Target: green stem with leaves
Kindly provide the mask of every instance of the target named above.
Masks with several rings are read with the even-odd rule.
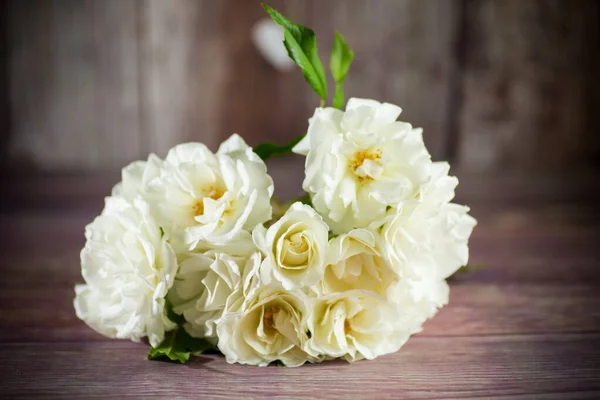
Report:
[[[316,36],[313,30],[302,25],[292,22],[276,10],[263,3],[262,6],[275,22],[284,29],[284,45],[288,52],[289,57],[300,67],[306,80],[321,99],[319,108],[325,107],[327,98],[327,82],[323,65],[318,54]],[[330,70],[335,82],[335,91],[332,106],[339,109],[343,107],[344,101],[343,85],[354,55],[339,32],[336,32],[330,56]],[[255,148],[255,152],[264,160],[273,157],[282,156],[291,152],[293,147],[305,136],[301,134],[286,145],[279,145],[272,143],[261,144]]]

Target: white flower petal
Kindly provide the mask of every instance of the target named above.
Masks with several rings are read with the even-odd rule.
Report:
[[[261,225],[254,229],[253,236],[256,244],[264,254],[265,258],[261,267],[261,276],[263,281],[269,282],[273,279],[277,280],[288,290],[311,286],[322,278],[325,264],[325,259],[328,252],[328,228],[324,220],[309,206],[296,201],[286,212],[284,216],[266,230]]]
[[[432,163],[423,142],[421,130],[414,129],[408,124],[395,121],[402,109],[394,105],[366,99],[350,99],[345,112],[332,109],[318,109],[310,120],[307,136],[296,149],[300,154],[307,154],[303,187],[311,196],[314,206],[335,234],[344,234],[355,228],[369,227],[373,220],[384,218],[387,209],[416,196],[421,186],[429,181],[432,171]]]
[[[221,319],[217,322],[218,346],[220,351],[225,355],[228,362],[265,366],[278,359],[286,366],[298,366],[303,364],[307,361],[314,361],[318,359],[305,350],[307,340],[307,322],[311,312],[309,299],[301,292],[289,292],[274,286],[262,286],[250,294],[245,305],[242,309],[231,312],[226,311]]]
[[[148,198],[161,226],[169,237],[185,244],[191,249],[202,247],[206,244],[220,244],[236,239],[246,231],[251,231],[256,225],[264,222],[271,218],[270,198],[273,191],[273,182],[266,172],[266,167],[238,135],[234,135],[224,142],[216,155],[201,143],[190,143],[178,145],[169,151],[159,177],[153,179],[149,185]]]
[[[158,227],[149,213],[149,206],[139,195],[132,203],[120,198],[107,198],[108,211],[95,219],[86,229],[87,242],[81,254],[82,274],[87,283],[76,287],[76,296],[74,302],[77,315],[96,331],[109,337],[126,338],[137,341],[142,337],[147,336],[154,347],[163,339],[165,332],[176,326],[168,320],[164,307],[164,298],[168,289],[172,286],[178,267],[174,252],[161,235]]]

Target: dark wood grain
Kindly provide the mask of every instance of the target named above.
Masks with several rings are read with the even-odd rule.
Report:
[[[93,343],[29,344],[5,344],[0,357],[0,373],[4,382],[4,394],[12,397],[29,398],[35,395],[41,398],[126,398],[150,393],[160,398],[200,398],[220,399],[243,398],[292,398],[315,399],[364,398],[390,399],[405,398],[426,399],[437,398],[450,399],[503,396],[518,399],[522,395],[536,396],[551,392],[562,393],[567,399],[573,393],[593,398],[600,393],[598,370],[600,363],[600,349],[596,345],[600,339],[599,334],[517,335],[474,337],[442,337],[436,338],[414,337],[399,353],[353,364],[336,361],[296,368],[254,367],[227,364],[220,355],[196,356],[191,363],[184,366],[145,360],[145,346],[121,341]]]
[[[463,55],[461,96],[464,102],[460,110],[460,140],[457,144],[459,160],[464,167],[493,169],[509,165],[515,167],[579,165],[600,155],[600,141],[597,134],[598,120],[596,113],[590,113],[590,107],[597,109],[598,73],[600,57],[592,48],[597,48],[599,37],[598,20],[600,5],[597,1],[582,1],[566,2],[558,0],[465,0],[464,5],[464,32],[462,46]]]
[[[33,1],[7,1],[9,53],[7,60],[10,79],[9,98],[12,135],[10,150],[11,157],[43,166],[54,165],[75,168],[86,165],[90,168],[105,168],[109,165],[126,163],[136,159],[143,150],[139,119],[137,36],[137,0]]]
[[[84,243],[83,229],[102,208],[102,198],[118,178],[115,174],[12,177],[2,177],[3,186],[12,188],[3,195],[0,216],[0,253],[1,257],[0,302],[0,392],[7,398],[189,398],[301,398],[305,399],[364,398],[409,398],[594,399],[600,396],[600,232],[598,173],[591,171],[548,176],[531,174],[481,176],[460,173],[459,201],[469,204],[479,223],[471,238],[471,262],[485,265],[484,269],[452,278],[450,303],[396,354],[350,365],[343,362],[331,362],[299,368],[262,368],[227,364],[221,355],[199,356],[186,366],[146,361],[147,345],[102,338],[76,318],[72,309],[73,287],[80,279],[79,252]],[[270,162],[270,169],[283,193],[289,196],[298,185],[300,169],[294,160]]]

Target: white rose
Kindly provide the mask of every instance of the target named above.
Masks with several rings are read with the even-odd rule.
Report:
[[[418,278],[431,277],[437,279],[445,279],[468,262],[468,240],[476,223],[475,219],[468,215],[469,208],[458,204],[448,203],[454,195],[454,189],[458,182],[456,178],[447,176],[449,166],[445,163],[435,163],[433,176],[430,182],[421,189],[418,199],[406,202],[389,211],[389,216],[380,231],[386,245],[386,251],[397,273],[404,278]]]
[[[348,102],[345,112],[329,108],[317,108],[309,123],[308,135],[294,148],[294,152],[306,155],[304,188],[311,196],[314,207],[323,217],[335,234],[345,233],[354,228],[367,226],[374,220],[384,216],[388,207],[397,205],[401,201],[415,197],[421,185],[429,180],[431,169],[430,155],[424,146],[421,129],[413,129],[410,124],[396,121],[402,109],[391,104],[352,98]]]
[[[169,300],[173,306],[173,311],[177,314],[183,315],[186,321],[184,328],[193,337],[216,339],[216,322],[221,316],[232,293],[242,285],[244,273],[250,271],[256,271],[261,261],[260,253],[256,252],[250,256],[235,256],[213,250],[200,254],[189,254],[181,264],[174,284],[168,295]]]
[[[218,152],[214,154],[202,143],[189,143],[179,145],[170,150],[163,164],[160,176],[152,180],[149,185],[149,197],[163,228],[176,242],[183,240],[191,250],[204,242],[215,243],[223,243],[233,240],[245,230],[250,231],[257,225],[269,220],[271,216],[270,200],[273,190],[273,181],[267,173],[265,164],[238,135],[233,135],[221,145]]]
[[[310,350],[333,358],[342,357],[349,362],[365,358],[372,359],[381,355],[397,351],[408,339],[409,333],[400,329],[397,324],[398,316],[397,310],[382,297],[370,291],[362,290],[352,290],[346,292],[330,294],[316,299],[313,304],[313,312],[309,325],[312,336],[306,346]]]
[[[301,291],[287,291],[282,288],[271,285],[259,287],[251,293],[244,307],[236,312],[226,311],[217,323],[218,343],[219,350],[226,356],[227,362],[265,366],[274,361],[279,360],[286,366],[297,366],[316,359],[303,350],[308,339],[307,330],[307,322],[311,312],[308,298]]]
[[[345,235],[339,236],[331,240],[329,255],[323,279],[313,289],[319,294],[323,294],[335,292],[342,292],[355,289],[363,289],[372,291],[385,296],[388,286],[399,280],[397,275],[388,263],[383,251],[381,241],[378,235],[366,229],[355,229]]]
[[[422,324],[437,313],[438,309],[447,304],[449,299],[449,287],[445,280],[439,280],[428,278],[419,280],[413,279],[401,279],[388,287],[387,298],[394,306],[398,310],[397,323],[402,330],[412,334],[422,331]]]
[[[107,199],[104,213],[87,226],[85,233],[87,241],[81,253],[82,275],[87,284],[75,286],[76,295],[74,304],[77,316],[98,332],[111,338],[126,338],[137,341],[146,335],[151,343],[154,347],[163,340],[165,332],[174,328],[175,324],[167,318],[164,306],[166,293],[172,285],[177,271],[177,261],[173,251],[150,214],[148,204],[138,196],[132,203],[124,199],[111,197]]]
[[[273,277],[282,284],[284,288],[289,290],[313,285],[322,279],[326,256],[328,252],[328,228],[321,217],[309,206],[298,202],[293,204],[279,220],[267,229],[260,225],[253,230],[253,239],[265,256],[261,269],[262,281],[268,284]]]
[[[134,161],[122,169],[121,174],[123,180],[113,187],[112,192],[112,196],[117,197],[122,197],[129,201],[133,201],[139,194],[146,199],[148,183],[153,179],[160,175],[162,164],[162,160],[154,154],[150,154],[147,161]]]

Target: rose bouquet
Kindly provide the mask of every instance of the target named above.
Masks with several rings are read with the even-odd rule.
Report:
[[[229,362],[264,366],[276,361],[290,367],[335,358],[351,361],[372,358],[397,351],[448,300],[449,288],[445,280],[468,261],[468,239],[476,223],[465,206],[451,203],[458,180],[450,175],[448,163],[431,161],[420,130],[397,120],[402,110],[395,105],[353,97],[345,106],[342,86],[353,56],[340,34],[336,34],[329,67],[336,83],[333,107],[323,107],[327,96],[325,74],[317,53],[314,31],[291,22],[270,7],[264,6],[275,22],[283,27],[286,50],[322,101],[309,120],[307,133],[285,146],[265,144],[252,149],[236,133],[224,142],[215,154],[201,143],[185,143],[172,148],[163,160],[152,154],[146,161],[137,161],[122,169],[122,179],[106,199],[104,211],[85,229],[86,243],[81,253],[81,268],[86,284],[76,286],[74,305],[78,317],[103,336],[150,341],[149,359],[164,358],[185,362],[192,355],[211,349],[221,351]],[[292,151],[305,157],[304,197],[273,212],[273,183],[263,160]]]

